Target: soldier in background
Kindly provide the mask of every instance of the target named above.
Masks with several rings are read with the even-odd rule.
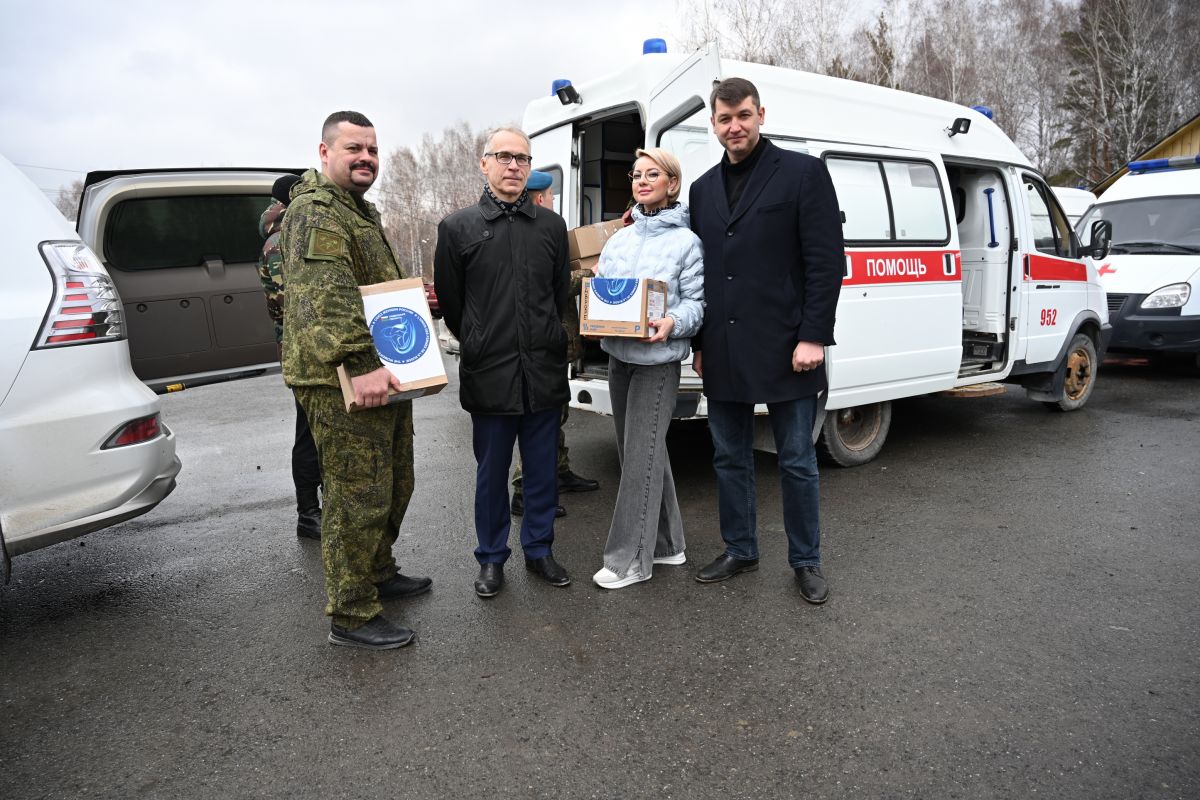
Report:
[[[557,452],[558,488],[560,493],[593,491],[599,488],[598,481],[585,478],[574,473],[570,467],[564,427],[568,419],[569,407],[569,402],[563,406],[559,424]],[[582,351],[577,304],[575,298],[580,296],[582,277],[591,275],[590,270],[576,270],[571,273],[571,298],[563,318],[563,325],[568,337],[567,363],[573,363],[581,357]],[[531,172],[527,185],[530,200],[537,205],[554,211],[553,177],[548,173],[536,170]],[[524,511],[521,464],[518,460],[512,479],[513,492],[510,513],[519,517]],[[566,509],[561,505],[556,505],[556,517],[566,516]]]
[[[265,293],[267,309],[273,323],[275,336],[282,356],[284,305],[284,286],[281,269],[283,260],[278,243],[291,188],[300,180],[298,176],[288,174],[277,179],[272,188],[273,201],[260,217],[259,230],[265,241],[259,263],[259,274]],[[292,476],[297,502],[297,536],[312,539],[320,539],[321,513],[319,498],[321,476],[317,450],[303,409],[296,399],[295,431],[291,459]]]
[[[388,403],[389,389],[404,389],[381,362],[365,318],[359,287],[405,277],[384,235],[378,211],[362,197],[374,182],[380,167],[374,125],[360,113],[342,110],[327,117],[318,149],[322,171],[307,170],[293,189],[280,240],[288,295],[284,310],[283,375],[306,413],[319,454],[324,487],[321,539],[332,644],[377,649],[399,648],[413,641],[414,632],[383,617],[381,600],[418,595],[430,589],[430,578],[410,578],[399,572],[392,550],[414,487],[412,401]],[[340,364],[347,370],[360,411],[347,413],[335,371]]]

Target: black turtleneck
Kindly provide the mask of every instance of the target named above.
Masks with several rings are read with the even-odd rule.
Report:
[[[730,161],[728,151],[724,154],[721,164],[725,188],[730,211],[735,210],[745,187],[754,168],[765,149],[766,138],[760,136],[759,140],[751,154],[741,161],[735,164]]]

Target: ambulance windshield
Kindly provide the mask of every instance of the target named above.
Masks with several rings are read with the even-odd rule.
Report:
[[[1184,255],[1200,253],[1200,196],[1162,196],[1096,204],[1082,219],[1077,229],[1081,238],[1089,237],[1091,224],[1098,219],[1112,221],[1113,232],[1111,254],[1175,254]]]

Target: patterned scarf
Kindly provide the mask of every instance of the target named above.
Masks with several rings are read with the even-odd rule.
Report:
[[[524,190],[518,199],[513,202],[507,202],[500,199],[493,192],[489,184],[485,182],[484,187],[485,192],[490,199],[506,214],[511,214],[520,208],[527,201],[528,195],[528,191]]]
[[[645,217],[652,217],[657,215],[661,212],[671,209],[676,208],[680,205],[680,201],[673,201],[667,205],[653,211],[647,212],[642,204],[637,204],[640,213]]]

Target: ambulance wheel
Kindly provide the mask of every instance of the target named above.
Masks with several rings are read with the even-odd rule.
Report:
[[[858,466],[873,460],[881,450],[890,428],[892,413],[890,400],[879,403],[828,411],[818,444],[818,454],[824,461],[844,467]]]
[[[1043,403],[1047,408],[1057,411],[1071,411],[1081,408],[1088,400],[1094,388],[1098,364],[1097,351],[1091,337],[1084,333],[1077,333],[1072,339],[1062,368],[1062,390],[1059,400]]]

